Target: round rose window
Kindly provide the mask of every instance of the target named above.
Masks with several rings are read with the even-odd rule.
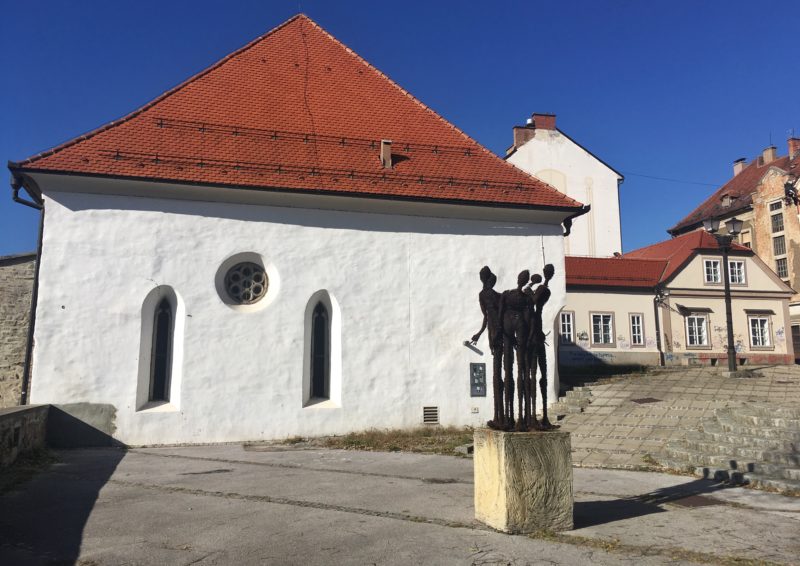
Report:
[[[226,273],[224,282],[226,291],[229,296],[235,303],[245,305],[256,303],[266,294],[268,286],[268,279],[263,267],[257,264],[250,262],[243,262],[235,265]]]

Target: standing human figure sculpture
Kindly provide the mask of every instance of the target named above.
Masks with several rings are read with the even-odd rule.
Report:
[[[530,277],[529,270],[524,270],[518,276],[516,289],[504,291],[501,296],[499,311],[499,321],[502,326],[495,337],[496,341],[502,340],[503,356],[505,375],[504,387],[505,397],[504,411],[506,416],[506,430],[514,429],[514,358],[516,354],[519,407],[518,419],[516,423],[516,431],[527,431],[524,406],[527,366],[526,348],[529,336],[530,318],[530,298],[521,290]]]
[[[476,344],[482,334],[488,327],[488,335],[490,347],[493,358],[493,372],[494,418],[486,423],[491,429],[502,430],[506,427],[505,418],[503,396],[502,365],[503,346],[502,339],[502,331],[498,342],[496,338],[500,328],[499,317],[499,310],[501,295],[494,288],[497,278],[488,266],[484,266],[479,273],[483,288],[479,294],[479,302],[483,317],[482,325],[478,333],[472,336],[471,343]]]
[[[531,277],[529,283],[523,288],[523,292],[530,298],[529,308],[531,321],[528,338],[526,342],[525,349],[528,370],[526,378],[528,385],[526,403],[526,407],[531,407],[526,411],[530,416],[527,423],[528,427],[537,430],[541,428],[536,418],[536,375],[537,353],[537,343],[536,338],[541,330],[541,324],[537,324],[535,308],[536,302],[543,292],[544,286],[539,286],[534,292],[533,287],[542,282],[542,276],[535,272]]]
[[[542,418],[538,426],[539,430],[548,430],[559,427],[550,423],[547,413],[547,364],[545,335],[543,331],[542,313],[545,305],[550,298],[549,282],[554,275],[554,268],[553,264],[546,264],[543,269],[544,281],[533,293],[528,287],[529,296],[533,305],[533,313],[530,334],[530,352],[532,353],[531,366],[531,379],[534,384],[533,388],[535,389],[535,377],[537,365],[541,375],[539,382],[543,409]]]

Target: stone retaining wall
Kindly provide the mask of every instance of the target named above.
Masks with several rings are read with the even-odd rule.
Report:
[[[0,409],[0,467],[7,466],[14,462],[20,454],[45,447],[47,427],[47,419],[50,405],[38,405]]]
[[[19,405],[21,393],[30,315],[31,301],[35,269],[36,254],[19,255],[0,257],[0,408]]]

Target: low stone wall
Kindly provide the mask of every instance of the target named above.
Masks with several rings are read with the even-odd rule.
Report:
[[[48,416],[50,405],[37,405],[0,409],[0,467],[7,466],[14,462],[20,454],[45,447]]]
[[[25,360],[35,268],[36,254],[24,254],[20,255],[0,257],[0,408],[20,405],[22,381]]]

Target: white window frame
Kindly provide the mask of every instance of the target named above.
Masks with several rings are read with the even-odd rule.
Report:
[[[750,348],[756,350],[773,349],[772,330],[771,320],[769,315],[748,315],[748,331],[750,339]],[[760,321],[764,324],[759,326],[758,334],[754,333],[753,321]]]
[[[559,327],[560,333],[560,344],[574,344],[575,340],[574,323],[575,318],[574,316],[574,312],[570,311],[562,311],[560,314]],[[567,332],[564,331],[566,327]]]
[[[687,349],[707,349],[711,347],[709,339],[708,326],[709,326],[708,315],[700,313],[693,313],[685,316],[685,321],[686,343]],[[690,321],[693,320],[702,320],[702,326],[695,326],[695,336],[700,335],[702,336],[702,342],[692,343],[692,332],[690,332]],[[696,331],[702,329],[701,334]]]
[[[630,343],[632,347],[645,347],[644,321],[644,317],[643,313],[629,313]],[[634,329],[638,326],[638,336]],[[634,323],[638,318],[638,324]]]
[[[722,276],[722,260],[715,258],[704,258],[703,261],[704,283],[707,284],[714,284],[714,285],[723,283]],[[714,265],[715,264],[717,265],[711,269],[711,274],[709,271],[709,267]],[[709,275],[717,277],[714,279],[710,279]]]
[[[745,260],[741,259],[742,260],[737,259],[733,260],[729,259],[728,265],[729,267],[729,281],[731,285],[746,285],[746,273]],[[734,265],[737,264],[741,266],[741,270],[734,270]],[[735,278],[734,275],[736,273],[741,275],[741,280],[737,280],[740,278]]]
[[[590,329],[591,345],[595,347],[616,347],[614,313],[608,312],[594,312],[590,314],[591,327]],[[595,317],[601,317],[600,320],[601,341],[599,342],[595,341]],[[603,330],[605,326],[605,317],[608,317],[608,328],[609,332],[607,336]],[[605,341],[606,336],[610,341]]]

